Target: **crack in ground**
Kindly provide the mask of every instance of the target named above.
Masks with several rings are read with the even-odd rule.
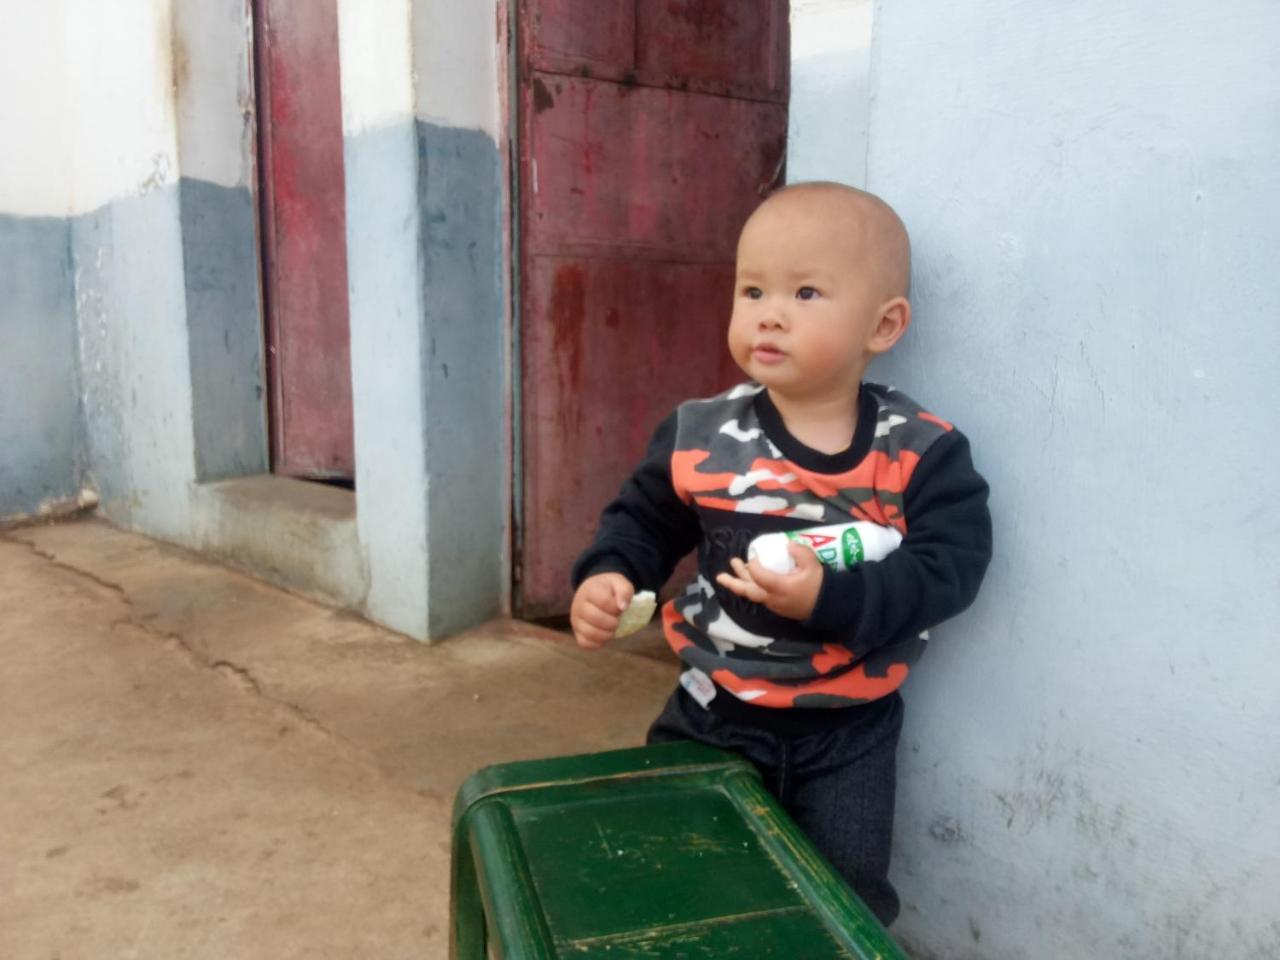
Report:
[[[161,630],[129,617],[125,617],[112,622],[111,627],[127,626],[132,627],[151,637],[163,641],[165,646],[176,651],[195,667],[211,671],[232,685],[241,690],[287,711],[300,723],[331,739],[359,752],[364,752],[358,745],[328,727],[305,708],[288,700],[267,693],[250,669],[225,659],[211,660],[180,633]]]
[[[0,534],[0,540],[19,546],[25,547],[36,556],[44,560],[53,566],[88,580],[98,586],[118,594],[127,605],[133,606],[132,600],[122,585],[104,579],[93,573],[58,559],[56,555],[39,547],[34,542],[4,534]]]
[[[231,682],[242,689],[249,691],[259,696],[265,696],[257,680],[248,669],[226,660],[218,660],[209,664],[209,668],[221,673]]]
[[[301,705],[271,695],[265,692],[258,680],[248,668],[225,659],[209,662],[190,651],[190,647],[179,637],[175,635],[174,640],[183,646],[201,663],[223,676],[226,680],[239,688],[286,709],[292,713],[303,723],[334,739],[355,747],[353,742],[333,731]]]
[[[332,730],[304,708],[287,700],[269,695],[249,669],[225,659],[212,661],[177,632],[160,630],[131,616],[114,619],[109,625],[112,630],[122,626],[130,626],[176,650],[196,667],[210,670],[240,689],[286,710],[304,725],[353,749],[361,750],[356,744]],[[0,541],[26,547],[31,553],[55,567],[87,580],[118,595],[131,610],[137,608],[123,585],[105,579],[91,572],[58,559],[56,555],[29,541],[0,533]]]

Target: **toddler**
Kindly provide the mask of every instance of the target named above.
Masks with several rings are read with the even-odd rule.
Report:
[[[891,207],[871,194],[833,183],[789,186],[770,197],[749,217],[739,241],[728,349],[750,381],[713,398],[686,401],[658,426],[645,458],[603,514],[597,538],[575,565],[571,624],[578,644],[594,649],[609,641],[636,590],[660,590],[680,558],[697,547],[699,573],[683,594],[663,606],[664,636],[687,670],[649,733],[649,742],[691,739],[742,754],[759,768],[769,789],[886,926],[898,915],[898,898],[888,878],[894,805],[895,754],[904,712],[899,689],[924,649],[928,628],[964,610],[974,599],[991,556],[992,540],[987,484],[972,465],[968,441],[960,431],[893,388],[863,381],[867,364],[896,345],[910,324],[910,251],[906,229]],[[747,544],[759,534],[861,520],[897,528],[904,540],[887,558],[838,572],[824,566],[807,547],[790,544],[795,569],[778,574],[747,558]]]

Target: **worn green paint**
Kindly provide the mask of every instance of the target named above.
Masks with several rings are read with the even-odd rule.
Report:
[[[693,743],[677,743],[590,755],[500,765],[479,771],[462,786],[454,807],[452,956],[457,960],[482,960],[486,955],[511,960],[663,958],[775,957],[802,960],[905,958],[886,932],[761,785],[757,770],[740,758]]]

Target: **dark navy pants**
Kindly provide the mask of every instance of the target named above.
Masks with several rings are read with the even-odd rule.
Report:
[[[882,923],[888,926],[899,914],[899,899],[888,878],[895,799],[896,750],[902,726],[903,704],[898,692],[866,705],[842,709],[848,721],[820,732],[791,735],[731,721],[701,707],[679,686],[649,731],[648,743],[690,739],[740,754],[760,769],[765,785]]]

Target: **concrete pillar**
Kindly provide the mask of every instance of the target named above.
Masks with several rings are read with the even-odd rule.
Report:
[[[495,3],[453,4],[435,0],[340,0],[339,9],[345,148],[356,456],[357,523],[370,577],[365,609],[372,618],[421,639],[439,638],[501,612],[508,575],[507,522],[510,465],[505,411],[507,357],[502,164],[497,139],[499,107],[499,41]]]

